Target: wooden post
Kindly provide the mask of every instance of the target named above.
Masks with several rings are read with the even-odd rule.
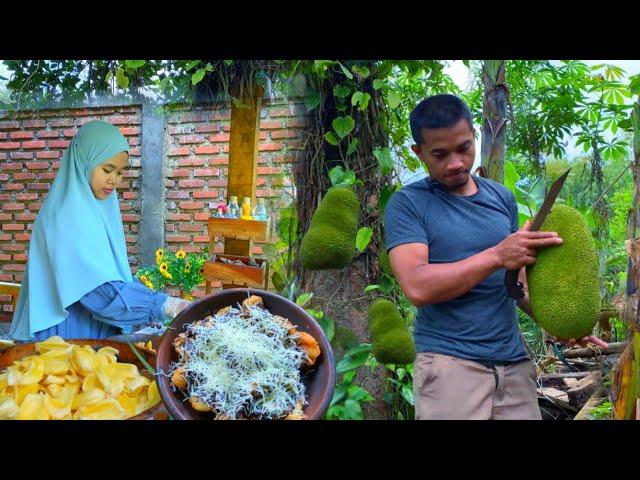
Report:
[[[251,198],[252,208],[256,203],[256,194],[255,196],[257,173],[260,114],[264,92],[262,88],[254,86],[254,98],[245,97],[241,99],[242,105],[233,104],[231,114],[227,197],[237,196],[240,207],[245,196]],[[250,256],[253,248],[253,240],[225,239],[224,253],[233,255]],[[223,288],[233,288],[238,286],[231,284],[223,284]]]

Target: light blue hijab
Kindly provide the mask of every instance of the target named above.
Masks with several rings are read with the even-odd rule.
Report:
[[[132,281],[118,201],[115,190],[105,200],[98,200],[93,194],[90,184],[93,169],[118,153],[129,150],[128,142],[115,126],[101,121],[92,121],[81,127],[71,142],[63,158],[58,172],[33,226],[28,254],[28,262],[10,331],[12,337],[19,340],[31,340],[35,332],[41,331],[63,322],[68,315],[67,308],[97,287],[109,281]]]

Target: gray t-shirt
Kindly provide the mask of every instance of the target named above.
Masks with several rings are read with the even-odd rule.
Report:
[[[491,180],[474,176],[479,192],[469,196],[451,195],[436,181],[425,178],[404,187],[392,196],[385,210],[384,221],[387,251],[406,243],[425,243],[429,248],[429,263],[451,263],[467,258],[497,244],[518,229],[517,205],[514,195],[502,185]],[[519,333],[515,301],[508,296],[504,284],[505,269],[499,269],[463,295],[451,300],[418,308],[414,331],[417,351],[439,353],[465,359],[489,362],[516,361],[528,358]]]

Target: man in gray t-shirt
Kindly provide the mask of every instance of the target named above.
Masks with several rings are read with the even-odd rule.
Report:
[[[475,156],[475,142],[470,112],[465,103],[453,95],[436,95],[421,102],[411,113],[410,122],[414,140],[413,151],[429,170],[429,177],[404,187],[393,195],[385,210],[384,219],[387,247],[394,274],[406,296],[418,309],[414,332],[418,354],[414,367],[414,392],[416,419],[540,419],[536,390],[536,372],[528,357],[519,333],[515,301],[508,297],[504,284],[505,269],[521,270],[520,281],[525,282],[524,267],[535,262],[536,248],[561,244],[563,240],[554,232],[530,232],[527,224],[519,231],[516,201],[512,193],[499,183],[470,175]],[[528,295],[517,304],[529,314]]]

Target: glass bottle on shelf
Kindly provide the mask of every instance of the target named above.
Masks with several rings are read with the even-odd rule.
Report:
[[[240,217],[240,208],[237,201],[237,196],[230,196],[229,204],[228,208],[227,217],[230,218],[234,218],[236,219]]]
[[[267,219],[267,211],[265,205],[264,198],[261,198],[257,199],[257,205],[254,210],[254,219],[257,220],[262,221],[266,221]]]
[[[241,219],[250,220],[252,219],[251,210],[251,201],[250,197],[244,197],[242,206]]]

